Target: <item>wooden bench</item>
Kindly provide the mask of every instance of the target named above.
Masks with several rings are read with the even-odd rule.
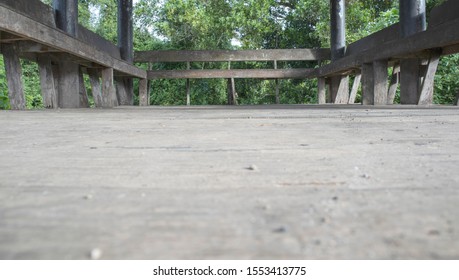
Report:
[[[0,38],[1,50],[4,57],[8,72],[8,82],[10,94],[10,99],[13,109],[24,109],[25,105],[20,75],[21,75],[19,57],[38,62],[42,81],[42,91],[45,107],[54,108],[58,106],[57,89],[52,84],[54,74],[51,63],[55,61],[66,63],[66,61],[82,66],[90,76],[92,84],[95,104],[99,107],[112,107],[117,103],[114,85],[114,76],[129,77],[144,79],[148,76],[145,71],[121,59],[119,48],[107,40],[79,25],[77,35],[73,37],[56,28],[53,8],[37,0],[30,1],[20,0],[3,0],[0,4]],[[75,98],[79,97],[72,96],[73,102],[72,106],[75,106]],[[61,83],[70,86],[72,83]],[[99,82],[100,76],[103,81]],[[66,90],[62,89],[64,95]]]
[[[164,62],[168,63],[187,62],[187,70],[151,70],[147,72],[148,79],[199,79],[222,78],[229,79],[229,99],[235,101],[235,92],[234,79],[242,78],[265,79],[276,79],[276,102],[279,103],[279,91],[277,79],[303,79],[310,78],[314,69],[303,68],[277,69],[277,61],[321,61],[330,59],[330,49],[284,49],[280,50],[241,50],[237,51],[231,50],[207,51],[150,51],[136,52],[134,62],[151,63],[159,63]],[[231,62],[246,62],[249,61],[274,61],[274,69],[230,69]],[[228,62],[228,69],[190,69],[190,62]],[[187,82],[187,102],[188,106],[190,102],[189,91],[189,82]]]
[[[363,104],[391,104],[395,95],[396,84],[399,80],[395,76],[399,74],[398,62],[402,59],[411,58],[425,58],[424,76],[420,91],[418,105],[430,104],[433,97],[433,83],[440,56],[459,52],[459,2],[450,0],[432,10],[429,27],[424,31],[405,38],[400,38],[400,32],[397,32],[398,24],[389,27],[360,40],[350,45],[344,57],[334,62],[317,69],[311,74],[323,79],[356,72],[357,81],[360,82],[360,72],[364,73],[369,71],[372,73],[365,75],[368,79],[363,79]],[[390,62],[393,66],[393,73],[389,87],[387,87],[387,69]],[[319,88],[319,95],[324,95],[325,82],[321,81],[322,88]],[[356,91],[352,90],[350,97],[350,103],[355,97]],[[342,92],[338,94],[350,96],[348,92]]]

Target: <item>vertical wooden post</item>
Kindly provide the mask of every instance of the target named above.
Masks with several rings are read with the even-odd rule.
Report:
[[[321,77],[319,77],[318,80],[318,103],[321,104],[326,104],[326,82],[325,78]]]
[[[227,95],[228,105],[236,105],[238,104],[237,99],[237,95],[235,85],[235,79],[233,78],[229,78],[227,82]],[[231,61],[228,61],[228,69],[231,69]]]
[[[421,77],[420,72],[420,68],[421,61],[416,58],[412,58],[408,59],[402,59],[400,65],[401,69],[400,76],[400,98],[401,104],[418,104],[420,93]]]
[[[19,58],[17,51],[17,46],[14,44],[3,44],[2,49],[3,55],[8,87],[8,93],[10,104],[10,108],[14,110],[22,110],[26,109],[26,105],[25,98],[22,81],[22,70]]]
[[[440,52],[436,52],[431,54],[427,68],[426,74],[423,80],[422,86],[421,88],[421,92],[418,105],[429,105],[433,103],[434,85],[435,73],[436,73],[440,58],[441,54]]]
[[[77,33],[78,23],[78,0],[53,0],[53,7],[55,11],[56,17],[56,24],[58,28],[75,37]]]
[[[279,93],[280,95],[279,84],[279,79],[275,79],[275,92],[276,104],[280,104],[280,98]],[[274,60],[274,69],[276,70],[278,69],[277,60]]]
[[[79,108],[80,101],[79,100],[79,65],[72,62],[66,61],[59,62],[58,93],[58,103],[60,108]]]
[[[238,105],[238,101],[237,98],[238,96],[236,90],[235,83],[235,79],[233,78],[231,78],[231,89],[233,105]]]
[[[58,105],[62,108],[79,108],[79,102],[80,89],[79,82],[79,65],[68,61],[63,60],[59,62],[58,85],[57,84],[58,92]],[[55,11],[57,27],[70,35],[75,37],[78,31],[77,29],[78,25],[78,0],[53,0],[53,7]]]
[[[336,61],[344,56],[346,47],[345,38],[346,33],[345,30],[346,17],[345,6],[345,0],[330,0],[330,29],[331,55],[332,61]],[[338,104],[347,104],[349,100],[349,77],[336,76],[331,78],[331,84],[330,88],[331,102]]]
[[[125,105],[132,106],[133,104],[133,85],[131,85],[133,79],[129,78],[121,77],[116,77],[115,80],[116,94],[119,101],[119,105]]]
[[[334,103],[337,104],[348,104],[349,100],[349,76],[335,76],[337,77],[332,77],[332,99],[334,95]]]
[[[45,108],[53,109],[58,107],[58,102],[56,89],[54,76],[50,57],[45,54],[38,56],[37,61],[39,69],[41,90],[43,100],[43,104]]]
[[[91,85],[92,93],[94,102],[96,107],[99,108],[104,107],[102,95],[102,91],[100,79],[100,71],[97,69],[89,69],[90,68],[87,69]]]
[[[373,76],[374,86],[374,105],[387,105],[388,80],[388,74],[387,70],[388,66],[388,60],[378,60],[373,62],[373,72],[374,78]]]
[[[374,81],[373,68],[373,64],[371,63],[366,63],[362,65],[362,104],[365,105],[373,105],[374,103]]]
[[[420,60],[416,58],[412,58],[410,59],[403,59],[400,65],[401,69],[400,76],[400,99],[402,104],[418,104],[420,95],[421,74],[420,73]],[[400,19],[401,33],[404,38],[426,29],[426,5],[425,0],[405,0],[403,1],[399,1]]]
[[[186,102],[187,106],[190,106],[191,104],[190,89],[191,91],[190,84],[190,79],[186,79]],[[187,62],[187,70],[190,70],[191,68],[190,62]]]
[[[358,72],[355,76],[351,92],[349,99],[348,105],[349,104],[355,104],[355,102],[358,90],[360,86],[361,82],[361,74],[359,73]]]
[[[330,0],[330,27],[331,35],[330,39],[331,45],[331,50],[332,62],[344,56],[346,44],[345,43],[345,0]]]
[[[108,108],[114,107],[118,106],[118,103],[116,95],[116,90],[114,84],[113,72],[113,68],[106,68],[101,71],[102,73],[102,106]]]
[[[390,105],[394,104],[394,101],[397,90],[399,84],[400,76],[400,66],[397,64],[393,66],[393,68],[388,93],[388,97],[387,104]]]
[[[139,82],[139,105],[142,106],[149,106],[150,104],[150,98],[148,90],[148,80],[146,79],[140,79]]]
[[[133,54],[134,56],[133,47],[133,0],[118,0],[118,18],[117,22],[118,30],[118,45],[120,49],[120,54],[122,59],[129,63],[133,63]],[[134,101],[133,82],[132,78],[126,78],[120,77],[116,79],[117,94],[120,105],[133,105]]]

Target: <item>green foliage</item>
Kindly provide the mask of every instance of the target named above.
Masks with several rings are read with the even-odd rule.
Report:
[[[452,104],[456,98],[456,94],[459,90],[459,67],[458,69],[459,61],[459,55],[457,54],[451,56],[443,57],[440,62],[435,79],[434,99],[434,103],[439,104]]]
[[[4,57],[0,56],[0,109],[4,110],[5,109],[9,109],[8,89],[6,79],[4,64],[3,58]]]
[[[40,82],[38,68],[37,64],[26,60],[21,60],[22,72],[24,90],[26,97],[26,107],[30,109],[35,108],[43,108],[43,103],[41,93]]]

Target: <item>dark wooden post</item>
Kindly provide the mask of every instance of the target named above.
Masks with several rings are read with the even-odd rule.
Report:
[[[331,47],[331,54],[332,62],[336,60],[343,57],[345,53],[345,19],[345,0],[330,0],[331,29],[330,27],[331,33],[330,41]]]
[[[79,65],[69,61],[64,61],[64,59],[59,62],[59,70],[57,74],[58,88],[58,106],[62,108],[79,108],[80,104],[80,100]],[[56,21],[57,27],[72,36],[76,36],[78,23],[78,0],[53,0],[53,7],[55,11]]]
[[[333,62],[343,57],[345,53],[346,44],[345,39],[345,0],[330,0],[330,16],[331,20],[330,24],[331,35],[330,39],[331,51],[331,56]],[[349,99],[349,80],[348,76],[336,76],[331,78],[331,99],[332,103],[342,103],[347,104]]]
[[[417,58],[413,58],[409,59],[402,59],[400,66],[400,86],[401,94],[400,98],[402,104],[418,104],[420,95],[421,79],[421,61]],[[425,0],[405,0],[403,1],[399,1],[400,19],[401,33],[402,37],[408,37],[418,32],[424,31],[426,28],[426,5]]]
[[[133,4],[132,0],[118,0],[118,47],[120,48],[120,52],[121,58],[129,63],[133,63],[133,17],[132,19],[133,11]],[[116,79],[118,97],[119,99],[120,105],[133,105],[134,100],[133,96],[133,82],[131,78],[123,78],[121,77]]]
[[[355,104],[355,102],[358,90],[361,84],[361,73],[357,73],[355,76],[353,83],[353,84],[350,95],[348,104]]]
[[[57,96],[54,77],[53,72],[51,60],[47,54],[37,56],[37,62],[39,67],[41,87],[41,91],[43,99],[43,103],[45,108],[57,108],[58,106]]]
[[[53,7],[55,11],[56,23],[57,27],[60,29],[73,36],[76,36],[77,32],[78,22],[78,0],[53,0]]]

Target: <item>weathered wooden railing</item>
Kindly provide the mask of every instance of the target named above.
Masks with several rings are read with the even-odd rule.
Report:
[[[330,49],[279,49],[277,50],[248,50],[232,51],[228,50],[210,51],[152,51],[136,52],[134,60],[136,62],[148,63],[175,62],[183,62],[188,64],[188,70],[152,70],[147,72],[148,79],[196,79],[219,78],[229,79],[228,84],[228,97],[229,103],[236,100],[236,96],[234,83],[234,79],[241,78],[268,79],[302,79],[309,78],[314,69],[302,68],[277,69],[277,61],[322,61],[330,59]],[[246,62],[249,61],[274,61],[274,69],[189,69],[190,62],[230,62]],[[144,101],[148,105],[147,93],[145,91],[140,99]],[[187,83],[187,103],[189,106],[189,83]],[[279,101],[278,92],[278,83],[276,83],[276,100]]]
[[[41,84],[44,106],[48,108],[55,108],[59,107],[68,108],[88,107],[88,99],[82,76],[86,72],[90,78],[95,105],[99,107],[111,107],[121,104],[132,103],[132,94],[123,81],[124,77],[146,78],[146,72],[121,58],[119,48],[103,38],[79,25],[74,36],[56,28],[55,13],[51,7],[37,0],[0,0],[0,38],[1,50],[5,62],[11,109],[25,109],[25,101],[21,77],[21,66],[19,62],[19,57],[39,63]]]
[[[412,92],[406,104],[414,104],[423,105],[432,104],[433,96],[434,76],[441,56],[459,52],[459,1],[450,0],[435,8],[431,12],[429,25],[426,31],[421,32],[401,39],[399,23],[394,25],[373,34],[348,46],[344,57],[315,70],[312,74],[319,77],[319,97],[320,103],[325,103],[326,86],[331,78],[336,76],[345,77],[350,74],[355,75],[355,81],[350,94],[346,86],[342,85],[348,81],[343,78],[335,97],[329,97],[329,102],[338,103],[354,103],[356,94],[360,82],[362,79],[362,103],[369,105],[378,105],[393,104],[395,92],[400,81],[400,62],[406,59],[418,60],[413,69],[409,69],[407,74],[402,82],[406,84],[414,84]],[[388,66],[392,66],[392,75],[388,81]],[[416,72],[420,72],[420,81]]]

